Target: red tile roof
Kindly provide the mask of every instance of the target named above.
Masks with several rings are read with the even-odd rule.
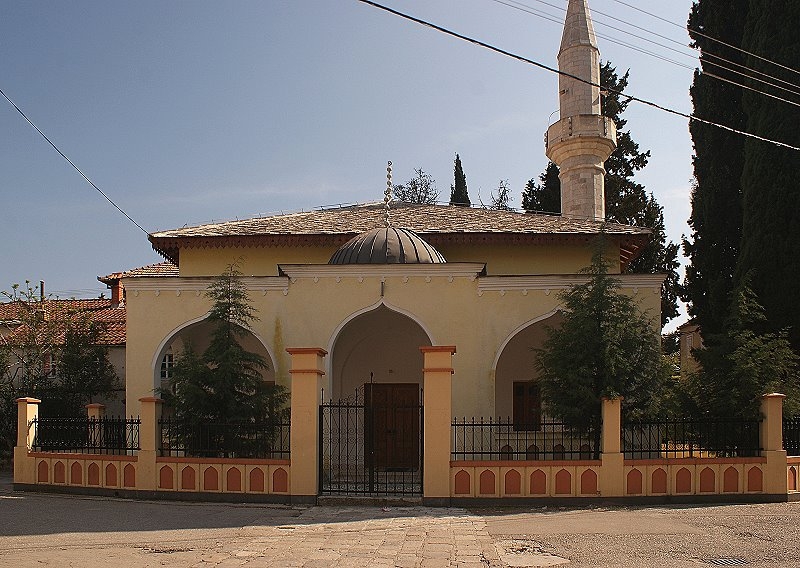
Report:
[[[0,303],[0,323],[4,324],[12,330],[3,337],[4,341],[13,342],[15,338],[24,334],[29,330],[21,322],[24,310],[43,310],[44,316],[52,321],[65,320],[68,314],[87,315],[92,321],[101,324],[100,343],[106,345],[124,345],[126,340],[126,311],[124,306],[114,307],[110,299],[100,298],[98,299],[72,299],[68,300],[54,299],[48,299],[43,302],[14,302]],[[56,325],[54,329],[56,343],[63,342],[63,335],[65,330]]]
[[[111,285],[115,281],[128,277],[138,278],[159,277],[175,277],[179,276],[179,271],[177,266],[171,262],[163,262],[132,269],[126,271],[114,273],[104,276],[98,276],[97,279],[101,282]]]

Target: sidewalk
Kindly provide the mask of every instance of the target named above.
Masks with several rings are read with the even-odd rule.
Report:
[[[0,567],[84,566],[92,564],[127,567],[307,567],[331,567],[472,568],[516,566],[625,567],[695,567],[718,564],[775,567],[800,567],[800,553],[795,543],[800,540],[800,503],[700,506],[473,510],[416,507],[386,508],[355,506],[321,506],[305,507],[130,501],[117,499],[20,493],[7,489],[7,479],[0,474]]]

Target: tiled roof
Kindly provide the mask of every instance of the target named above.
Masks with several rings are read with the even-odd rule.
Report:
[[[595,220],[576,219],[554,215],[531,214],[507,211],[445,205],[421,205],[401,203],[393,203],[391,209],[390,218],[392,226],[406,228],[421,234],[454,233],[525,233],[548,234],[596,234],[600,232],[603,223]],[[278,235],[358,234],[383,225],[383,205],[378,203],[365,204],[218,223],[208,224],[153,233],[152,238]],[[606,231],[610,234],[650,234],[649,229],[612,223],[606,223]]]
[[[114,281],[129,277],[137,278],[160,277],[175,277],[179,276],[179,271],[177,266],[171,262],[163,262],[111,274],[104,276],[98,276],[98,280],[109,285]]]
[[[428,243],[436,247],[447,242],[470,243],[501,239],[523,242],[564,241],[578,238],[585,239],[602,231],[620,241],[623,264],[636,256],[637,252],[649,239],[651,229],[585,219],[510,211],[443,205],[421,205],[395,202],[391,207],[390,222],[393,227],[409,229],[423,236]],[[285,245],[328,246],[340,246],[354,236],[384,225],[383,203],[368,203],[356,205],[187,227],[153,233],[149,237],[154,249],[171,261],[178,263],[180,248],[200,247]]]
[[[24,320],[24,311],[36,310],[44,312],[44,316],[50,321],[57,322],[66,318],[68,314],[86,314],[92,321],[101,324],[100,343],[106,345],[124,345],[126,340],[126,311],[124,306],[113,307],[111,299],[99,298],[101,299],[74,299],[68,300],[48,299],[43,302],[16,302],[0,303],[0,323],[4,323],[13,330],[2,339],[13,342],[15,336],[23,335],[29,330],[20,322]],[[63,334],[65,330],[56,325],[52,329],[56,335],[54,339],[56,343],[63,342]]]

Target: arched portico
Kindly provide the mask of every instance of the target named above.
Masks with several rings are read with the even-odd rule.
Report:
[[[422,384],[423,358],[419,347],[432,345],[431,338],[422,325],[410,316],[401,313],[381,303],[372,309],[354,316],[341,326],[332,342],[331,349],[328,389],[325,398],[335,399],[348,397],[365,384],[371,383],[386,384]]]
[[[213,324],[207,320],[207,316],[187,322],[174,330],[162,341],[152,360],[153,384],[155,389],[165,388],[169,380],[171,367],[186,347],[190,344],[197,353],[201,353],[209,346],[213,330]],[[266,344],[255,334],[249,330],[244,330],[243,334],[238,339],[242,347],[248,351],[261,355],[266,360],[268,367],[261,372],[264,381],[275,382],[275,359]]]
[[[541,417],[541,398],[536,380],[538,376],[536,365],[536,349],[541,348],[547,337],[547,329],[551,327],[559,327],[564,319],[560,312],[555,311],[526,323],[511,334],[502,347],[495,363],[495,412],[498,417],[511,419],[517,424],[534,421]]]

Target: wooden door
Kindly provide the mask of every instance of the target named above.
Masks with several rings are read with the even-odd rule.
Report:
[[[367,449],[373,452],[375,467],[386,469],[415,470],[419,468],[420,430],[421,410],[419,394],[419,385],[414,383],[366,383],[365,388],[365,403],[366,409],[372,420],[371,437],[372,447]]]

